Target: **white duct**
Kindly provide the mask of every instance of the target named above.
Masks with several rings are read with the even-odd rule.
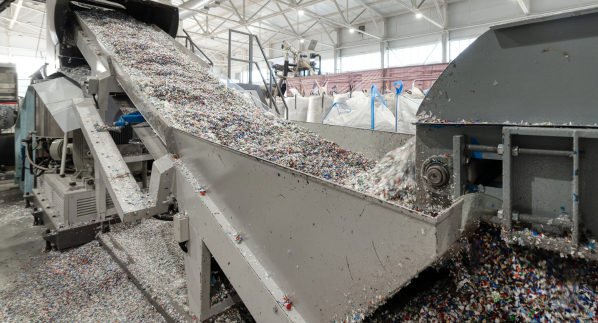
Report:
[[[182,20],[186,19],[196,14],[195,12],[183,9],[191,9],[198,10],[202,8],[210,2],[210,0],[189,0],[179,7],[179,19]]]

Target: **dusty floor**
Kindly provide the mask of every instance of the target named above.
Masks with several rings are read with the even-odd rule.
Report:
[[[33,218],[26,211],[21,192],[11,179],[7,181],[0,181],[0,288],[15,281],[23,268],[34,265],[46,258],[42,252],[45,246],[45,242],[41,239],[40,235],[44,231],[43,227],[33,227]]]
[[[125,322],[164,322],[163,318],[139,291],[97,241],[62,251],[44,251],[45,243],[41,236],[44,226],[33,226],[33,218],[25,207],[21,191],[10,181],[1,181],[0,186],[0,322]],[[193,315],[187,314],[186,297],[186,286],[182,253],[174,241],[172,234],[172,223],[149,219],[141,222],[115,225],[106,237],[113,241],[127,245],[128,249],[122,250],[131,261],[127,265],[144,285],[151,284],[150,293],[178,322],[191,322]],[[213,318],[210,322],[254,322],[244,305],[240,303]],[[172,276],[175,280],[157,287],[156,282],[161,278],[146,274],[156,272],[156,263],[165,263],[158,274]],[[175,299],[181,304],[173,311],[171,305]],[[149,244],[162,248],[144,248]],[[142,267],[153,269],[146,271]],[[165,252],[152,252],[160,250]]]

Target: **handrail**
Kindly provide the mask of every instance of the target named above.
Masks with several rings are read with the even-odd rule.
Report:
[[[228,78],[231,79],[231,61],[238,61],[250,64],[249,65],[249,76],[251,81],[251,68],[252,64],[255,64],[262,79],[266,88],[269,90],[270,98],[270,103],[272,103],[272,99],[274,98],[274,94],[272,90],[272,83],[273,79],[280,95],[282,100],[285,107],[286,113],[286,118],[288,121],[289,115],[289,110],[285,99],[281,89],[279,85],[276,81],[275,75],[268,61],[267,57],[261,44],[258,37],[256,35],[235,30],[229,29],[228,59]],[[232,45],[231,38],[233,32],[240,34],[245,35],[249,37],[249,59],[247,60],[232,58]],[[268,84],[265,79],[257,62],[253,60],[253,40],[254,36],[256,41],[268,68],[270,75],[270,83]],[[278,108],[274,104],[275,111],[279,114]]]
[[[209,65],[213,67],[214,65],[212,61],[193,41],[188,33],[183,29],[182,31],[187,35],[185,36],[176,36],[176,38],[184,38],[186,41],[185,47],[187,47],[187,44],[190,43],[191,45],[191,50],[194,54],[195,52],[195,48],[197,48],[204,57],[209,61]]]

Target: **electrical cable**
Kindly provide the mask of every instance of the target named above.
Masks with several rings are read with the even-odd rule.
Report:
[[[30,156],[29,149],[25,149],[26,151],[26,157],[30,163],[30,165],[31,165],[41,170],[48,171],[54,171],[57,169],[41,167],[40,165],[35,164],[32,160]]]
[[[173,221],[173,216],[169,216],[164,214],[160,215],[154,215],[153,217],[156,219],[164,221]]]
[[[33,162],[30,156],[29,149],[26,149],[30,147],[28,147],[25,149],[26,153],[26,157],[32,166],[41,170],[48,171],[54,171],[57,169],[53,168],[49,168],[43,167]],[[70,169],[68,168],[64,170],[72,171],[76,171],[76,169]]]

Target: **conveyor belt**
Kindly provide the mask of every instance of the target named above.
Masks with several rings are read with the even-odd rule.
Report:
[[[186,172],[177,171],[176,194],[181,212],[189,216],[190,230],[188,259],[191,263],[202,260],[198,247],[205,243],[255,318],[261,322],[316,322],[361,317],[384,302],[416,275],[455,247],[460,235],[461,215],[461,201],[434,218],[298,170],[275,163],[174,128],[116,62],[110,59],[110,54],[96,39],[82,19],[77,19],[89,43],[100,50],[100,60],[105,60],[116,79],[170,153],[175,154],[186,166]],[[279,305],[284,296],[292,297],[293,305],[291,310],[282,309]],[[196,61],[200,59],[170,38],[176,47]],[[204,198],[190,182],[199,182],[207,191]],[[245,237],[239,246],[231,235],[233,231]],[[188,268],[189,284],[199,277]],[[163,150],[157,146],[152,154],[161,155]]]

